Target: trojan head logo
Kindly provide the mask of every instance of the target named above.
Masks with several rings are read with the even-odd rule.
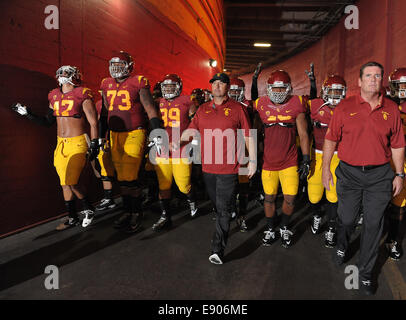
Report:
[[[112,84],[110,82],[109,87],[110,88],[112,88]]]
[[[389,113],[382,111],[384,121],[385,120],[387,120],[388,116],[389,115],[391,115]]]
[[[57,96],[55,95],[54,94],[53,99],[56,100]]]
[[[229,108],[224,108],[224,110],[225,116],[229,116],[230,112],[231,109]]]
[[[320,111],[319,113],[322,117],[324,115],[324,111]]]
[[[270,115],[270,111],[266,111],[266,116],[269,116]]]

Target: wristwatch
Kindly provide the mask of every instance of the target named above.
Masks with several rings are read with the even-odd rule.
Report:
[[[395,173],[395,176],[401,177],[403,180],[405,177],[405,173]]]

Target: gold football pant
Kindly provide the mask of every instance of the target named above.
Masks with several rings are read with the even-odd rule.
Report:
[[[113,163],[111,157],[111,152],[110,150],[104,151],[100,149],[97,159],[99,163],[100,167],[100,172],[101,176],[108,177],[114,177],[114,172],[115,172]]]
[[[142,129],[137,129],[130,132],[117,132],[111,131],[110,135],[111,153],[112,161],[117,174],[117,181],[132,181],[137,180],[139,171],[144,155],[144,150],[146,138],[146,130]]]
[[[297,166],[293,166],[282,170],[274,171],[262,170],[262,180],[264,191],[266,195],[276,195],[278,191],[279,180],[282,188],[283,195],[297,195],[298,191],[299,181],[298,168]]]
[[[76,185],[78,182],[81,173],[86,163],[86,155],[88,148],[87,142],[84,134],[79,136],[66,138],[57,137],[57,144],[56,148],[54,152],[54,164],[62,186],[67,185]]]
[[[156,161],[155,169],[159,184],[159,190],[165,191],[171,189],[173,178],[181,193],[188,194],[191,190],[191,170],[192,166],[188,158],[181,158],[183,159],[175,158],[158,158],[157,156]]]
[[[325,189],[322,182],[322,152],[316,149],[314,160],[312,161],[309,175],[307,179],[308,181],[308,198],[311,203],[315,204],[321,201]],[[339,200],[337,198],[336,187],[337,179],[335,173],[335,171],[339,163],[338,155],[335,153],[332,158],[330,166],[330,170],[332,174],[334,183],[333,187],[330,184],[330,190],[326,190],[326,196],[327,200],[331,203],[335,203]]]

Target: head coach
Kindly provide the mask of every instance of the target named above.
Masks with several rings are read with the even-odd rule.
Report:
[[[327,190],[334,183],[330,169],[330,163],[336,146],[338,143],[338,156],[340,163],[336,170],[337,181],[338,211],[337,246],[334,255],[334,260],[337,265],[343,264],[351,235],[360,205],[364,207],[364,222],[361,237],[358,266],[360,283],[360,289],[367,295],[373,294],[375,290],[375,282],[372,278],[372,271],[378,255],[378,250],[383,228],[383,219],[385,209],[393,195],[395,196],[402,190],[404,175],[403,169],[405,140],[398,105],[382,95],[383,66],[376,62],[368,62],[361,67],[359,81],[360,93],[343,100],[336,109],[329,125],[323,148],[323,184]],[[396,172],[391,169],[390,162],[392,158]]]
[[[239,162],[238,151],[240,147],[247,148],[249,152],[248,177],[252,177],[256,170],[256,163],[255,144],[253,139],[250,135],[250,124],[247,110],[238,102],[228,97],[228,93],[230,82],[228,75],[224,73],[216,73],[211,80],[213,100],[205,103],[199,107],[187,130],[182,134],[181,142],[189,142],[192,136],[200,135],[201,141],[202,165],[203,177],[208,194],[216,210],[216,224],[212,242],[211,254],[209,259],[212,264],[222,264],[230,226],[232,203],[235,199],[235,191],[238,184]],[[243,132],[242,146],[237,145],[239,141],[237,134]],[[223,161],[218,161],[219,157]]]

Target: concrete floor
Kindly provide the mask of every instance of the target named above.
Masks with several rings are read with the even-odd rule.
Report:
[[[171,229],[155,233],[150,228],[159,217],[158,206],[154,203],[146,212],[142,230],[130,236],[113,228],[112,223],[122,211],[120,210],[98,217],[92,225],[85,229],[78,227],[60,232],[53,231],[60,220],[52,221],[21,233],[0,240],[0,299],[80,299],[217,300],[336,299],[406,299],[406,263],[404,258],[399,262],[394,262],[387,258],[387,253],[382,245],[376,269],[379,287],[375,296],[363,297],[358,290],[347,290],[344,285],[345,277],[345,266],[335,267],[331,259],[333,250],[325,248],[323,235],[311,235],[306,206],[300,205],[292,218],[293,229],[295,233],[293,246],[288,249],[281,247],[280,240],[268,248],[261,245],[265,222],[262,206],[251,200],[248,221],[250,229],[247,233],[239,232],[235,222],[232,223],[224,265],[209,264],[210,242],[214,227],[209,201],[200,202],[200,216],[192,221],[185,206],[178,208]],[[44,283],[49,275],[44,273],[47,265],[56,265],[59,269],[59,290],[46,290]],[[354,235],[350,251],[351,257],[346,265],[355,264],[359,245],[359,230]]]

